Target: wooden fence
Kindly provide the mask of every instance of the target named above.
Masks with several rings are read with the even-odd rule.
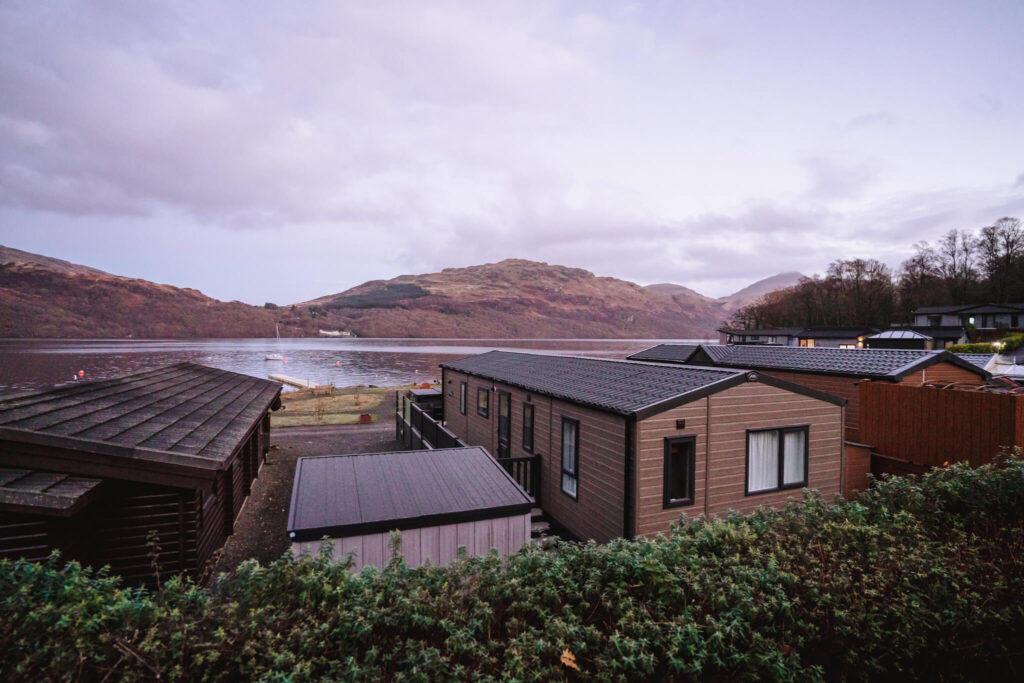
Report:
[[[865,381],[860,384],[860,441],[871,446],[873,451],[880,455],[909,461],[918,465],[935,466],[966,460],[975,466],[989,462],[1005,447],[1024,444],[1024,396]]]

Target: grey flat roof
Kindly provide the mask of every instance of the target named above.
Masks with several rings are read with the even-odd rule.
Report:
[[[440,367],[489,379],[606,411],[627,415],[635,414],[643,409],[707,389],[721,383],[746,381],[742,371],[710,367],[682,366],[635,361],[602,359],[495,351],[444,363]]]
[[[482,447],[394,452],[356,455],[335,455],[298,458],[289,515],[288,532],[294,541],[312,541],[326,536],[334,538],[495,518],[529,513],[535,502]]]
[[[987,378],[988,374],[980,368],[944,350],[890,349],[846,349],[819,347],[812,348],[776,346],[720,345],[701,345],[701,351],[717,366],[771,370],[778,370],[894,380],[907,374],[938,362],[947,361],[969,370]]]
[[[70,516],[95,497],[98,487],[103,483],[100,479],[76,476],[63,473],[43,472],[12,468],[0,468],[0,510],[58,516]]]
[[[413,389],[409,391],[413,396],[426,398],[427,397],[437,397],[443,395],[440,389],[430,388],[432,389]]]
[[[226,462],[266,411],[279,405],[280,383],[191,363],[184,362],[109,380],[74,384],[51,390],[0,399],[0,443],[8,445],[0,451],[8,465],[12,456],[4,450],[36,453],[41,470],[52,466],[43,462],[60,451],[62,460],[52,469],[116,477],[118,468],[149,467],[169,471],[205,470],[204,479]],[[88,469],[90,465],[107,467],[102,473]],[[70,469],[71,460],[82,467]]]
[[[934,339],[932,337],[910,329],[894,329],[890,330],[886,330],[870,336],[868,339],[900,339],[904,340],[909,339],[918,339],[923,340]]]

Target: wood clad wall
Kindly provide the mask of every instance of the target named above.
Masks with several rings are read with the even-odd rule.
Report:
[[[860,412],[860,396],[858,388],[862,380],[856,378],[833,375],[823,375],[811,373],[790,372],[766,370],[758,372],[765,375],[800,385],[812,389],[824,392],[848,400],[845,407],[846,439],[855,441],[859,440]]]
[[[465,548],[467,556],[483,556],[493,549],[502,557],[517,552],[530,538],[532,516],[528,514],[406,530],[401,531],[401,554],[407,566],[413,568],[429,563],[435,566],[446,566],[456,559],[459,548]],[[392,552],[390,533],[379,533],[333,539],[333,558],[340,561],[351,555],[354,561],[352,571],[357,572],[367,565],[383,569],[391,559]],[[293,552],[297,555],[305,554],[314,555],[319,552],[321,541],[292,543]]]
[[[831,403],[755,382],[748,382],[639,421],[637,427],[637,533],[648,536],[664,531],[681,516],[720,515],[732,510],[745,513],[760,507],[783,505],[788,498],[802,496],[800,489],[747,496],[745,490],[746,460],[746,430],[808,424],[810,428],[809,442],[808,486],[829,498],[840,492],[843,439],[842,408]],[[695,502],[693,506],[663,509],[664,440],[667,436],[696,436]],[[686,419],[685,429],[675,429],[676,419]]]
[[[881,455],[931,466],[941,466],[944,462],[968,461],[975,466],[987,463],[1005,447],[1024,444],[1024,397],[1020,396],[898,384],[865,383],[861,388],[864,413],[861,440]]]
[[[86,560],[95,567],[110,565],[112,573],[122,576],[128,583],[151,582],[155,579],[150,555],[154,551],[147,544],[147,533],[156,530],[158,537],[160,570],[163,579],[181,572],[194,573],[198,568],[197,543],[197,522],[198,510],[195,492],[187,489],[178,489],[125,482],[113,484],[95,510],[92,522],[92,546]]]
[[[522,403],[527,400],[534,404],[534,454],[541,455],[540,491],[537,502],[548,515],[579,538],[606,541],[622,536],[625,475],[625,418],[488,380],[445,370],[443,376],[446,426],[468,444],[486,447],[493,457],[497,454],[497,390],[510,392],[511,398],[511,424],[510,455],[517,458],[531,455],[522,449]],[[561,434],[562,416],[580,421],[579,493],[577,501],[561,491]],[[489,419],[476,414],[476,395],[478,386],[490,390],[493,385],[497,389],[491,392]],[[459,414],[459,386],[462,381],[468,382],[467,415]]]
[[[58,518],[50,518],[39,516],[0,512],[0,559],[16,560],[22,558],[32,561],[44,561],[53,549],[60,549],[65,558],[69,557],[68,549],[65,544],[66,534],[60,533],[61,527],[67,525],[69,521]]]
[[[972,385],[982,385],[986,384],[985,378],[976,373],[949,362],[939,362],[919,372],[903,378],[903,383],[916,384],[923,382],[955,382]]]

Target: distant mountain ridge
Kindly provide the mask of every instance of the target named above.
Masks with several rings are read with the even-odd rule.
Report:
[[[678,284],[664,283],[644,287],[621,279],[597,276],[586,270],[520,259],[367,282],[348,290],[289,306],[256,307],[239,302],[220,302],[195,290],[114,275],[87,266],[0,246],[0,337],[143,338],[270,337],[279,323],[282,336],[316,336],[319,330],[345,330],[364,337],[627,338],[710,338],[737,303],[766,288],[760,282],[716,301]]]

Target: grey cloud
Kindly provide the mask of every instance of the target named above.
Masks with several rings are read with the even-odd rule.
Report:
[[[807,193],[808,198],[820,200],[853,199],[862,197],[867,189],[879,180],[885,164],[877,160],[852,161],[848,160],[838,160],[821,157],[807,158],[801,164],[810,177],[810,187]]]

